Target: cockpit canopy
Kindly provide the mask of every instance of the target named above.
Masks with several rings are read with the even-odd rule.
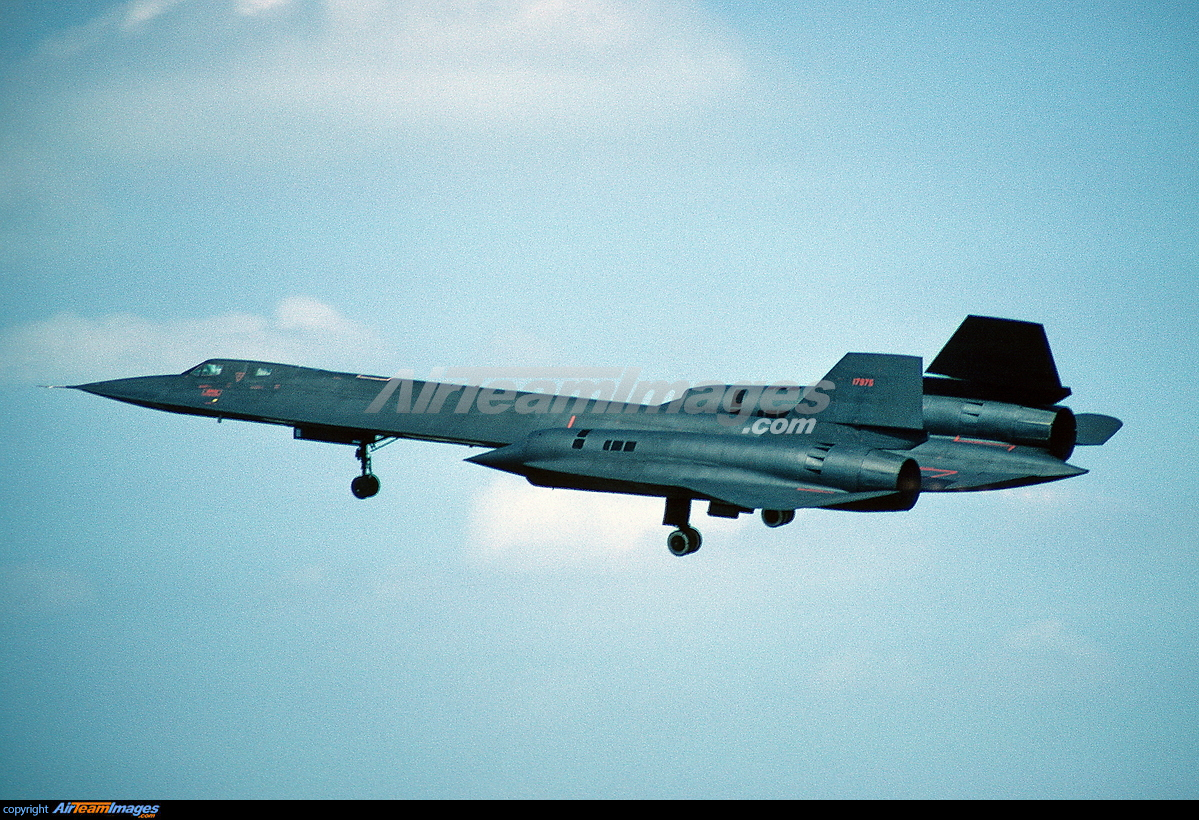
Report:
[[[188,371],[186,375],[203,377],[212,376],[217,376],[222,373],[223,367],[220,363],[212,362],[206,362]]]
[[[278,366],[273,364],[223,360],[209,360],[187,371],[182,375],[205,378],[217,377],[236,370],[238,381],[247,376],[254,378],[269,377]]]

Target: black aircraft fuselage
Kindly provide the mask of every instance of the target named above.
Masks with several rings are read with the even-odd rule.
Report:
[[[371,470],[371,451],[394,439],[417,439],[489,448],[467,460],[519,475],[540,486],[657,496],[665,499],[664,523],[676,527],[667,540],[672,553],[683,556],[699,548],[700,534],[688,523],[692,500],[708,501],[708,514],[730,518],[759,508],[768,527],[790,522],[796,509],[812,507],[862,511],[910,510],[921,492],[987,490],[1053,481],[1087,472],[1066,462],[1076,444],[1103,444],[1122,424],[1111,416],[1076,414],[1057,403],[1071,393],[1059,380],[1042,326],[1028,322],[968,316],[924,376],[920,357],[884,354],[848,353],[822,380],[811,385],[649,385],[664,402],[624,401],[624,385],[590,379],[566,380],[560,392],[520,391],[512,384],[474,385],[337,372],[243,359],[211,359],[179,375],[131,378],[75,386],[86,392],[169,412],[291,426],[296,438],[355,445],[362,470],[351,489],[359,499],[375,495],[380,483]]]

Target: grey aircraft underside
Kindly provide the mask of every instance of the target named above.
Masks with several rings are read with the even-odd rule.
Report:
[[[362,468],[350,487],[359,499],[376,495],[381,484],[371,470],[371,452],[394,439],[407,438],[487,447],[468,461],[523,476],[538,486],[655,496],[665,499],[663,523],[674,527],[667,540],[671,553],[684,556],[700,548],[701,534],[689,524],[692,501],[707,501],[709,515],[730,518],[759,509],[767,527],[790,523],[797,509],[815,507],[856,511],[911,510],[921,493],[988,490],[1055,481],[1087,472],[1066,462],[1076,445],[1103,445],[1122,425],[1112,416],[1074,413],[1059,403],[1072,392],[1061,384],[1042,325],[1027,322],[970,315],[925,372],[918,356],[850,352],[820,381],[811,385],[712,385],[689,388],[660,403],[623,402],[588,381],[560,394],[346,373],[239,359],[211,359],[179,375],[141,377],[76,385],[76,389],[125,402],[171,412],[292,426],[296,438],[354,445]]]

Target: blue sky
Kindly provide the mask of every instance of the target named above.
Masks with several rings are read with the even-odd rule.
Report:
[[[1199,797],[1196,435],[1192,432],[1199,254],[1199,11],[1193,3],[910,3],[764,4],[743,2],[150,0],[127,3],[8,3],[0,14],[0,426],[0,728],[0,797]],[[962,496],[925,496],[909,514],[802,513],[785,529],[700,517],[704,549],[684,560],[668,555],[659,501],[546,490],[463,463],[463,449],[401,441],[375,457],[383,492],[361,503],[347,489],[357,467],[348,448],[292,440],[287,430],[166,415],[36,385],[180,371],[209,356],[244,356],[371,373],[476,365],[640,367],[645,379],[817,379],[848,349],[932,356],[969,312],[1044,322],[1074,410],[1117,414],[1127,425],[1105,448],[1080,448],[1072,460],[1092,473],[1057,485]]]

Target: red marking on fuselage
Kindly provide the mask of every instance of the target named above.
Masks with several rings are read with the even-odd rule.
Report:
[[[1002,447],[1008,450],[1009,452],[1015,449],[1017,445],[984,440],[975,440],[962,438],[961,436],[956,436],[952,441],[959,443],[971,443],[990,446]]]
[[[941,468],[925,467],[921,467],[921,472],[928,472],[933,473],[927,477],[934,479],[938,479],[951,475],[957,475],[959,471]]]
[[[577,417],[578,416],[572,415],[567,425],[567,428],[571,428],[575,422],[575,421]]]

